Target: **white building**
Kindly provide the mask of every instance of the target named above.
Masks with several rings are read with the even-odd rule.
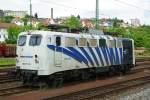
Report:
[[[16,24],[8,23],[0,23],[0,42],[6,42],[4,41],[8,38],[8,34],[7,29],[10,27],[16,26]]]
[[[24,22],[19,18],[14,18],[11,23],[15,24],[19,26],[24,26]]]
[[[136,27],[140,26],[140,20],[136,18],[135,19],[131,19],[131,26],[135,26]]]
[[[0,29],[0,43],[5,42],[5,38],[6,40],[8,38],[8,34],[6,29]]]
[[[27,11],[16,11],[8,10],[4,10],[4,16],[11,16],[16,17],[23,18],[27,15]]]

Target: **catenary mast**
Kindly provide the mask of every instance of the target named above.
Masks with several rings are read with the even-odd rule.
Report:
[[[98,26],[99,14],[99,0],[96,0],[96,14],[95,12],[96,23],[95,27],[97,30]]]

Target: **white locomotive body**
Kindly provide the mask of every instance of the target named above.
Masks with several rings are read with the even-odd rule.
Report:
[[[32,81],[38,79],[38,81],[41,80],[49,80],[59,78],[57,77],[62,78],[67,77],[67,79],[76,76],[80,77],[84,76],[85,77],[89,75],[93,75],[101,72],[118,71],[126,71],[133,67],[135,64],[135,59],[133,49],[134,51],[134,43],[132,39],[115,38],[110,36],[102,35],[81,34],[65,33],[60,32],[44,31],[33,31],[31,32],[23,32],[19,34],[19,36],[17,46],[17,63],[16,65],[21,76],[24,82],[27,82]]]

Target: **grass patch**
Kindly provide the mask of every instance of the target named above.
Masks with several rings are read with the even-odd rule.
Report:
[[[14,58],[0,58],[0,66],[3,65],[13,65],[11,64],[15,65],[16,63],[16,59]]]

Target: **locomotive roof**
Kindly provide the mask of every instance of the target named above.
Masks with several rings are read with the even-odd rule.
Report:
[[[33,34],[39,34],[43,36],[53,35],[51,36],[56,35],[68,37],[76,37],[91,38],[99,38],[100,37],[101,38],[113,40],[111,39],[118,39],[121,40],[126,39],[130,40],[127,38],[121,38],[113,37],[109,35],[105,35],[99,34],[100,35],[96,34],[82,33],[79,34],[73,33],[57,32],[51,31],[34,30],[35,31],[22,32],[18,35],[25,35],[30,34],[28,35]]]

